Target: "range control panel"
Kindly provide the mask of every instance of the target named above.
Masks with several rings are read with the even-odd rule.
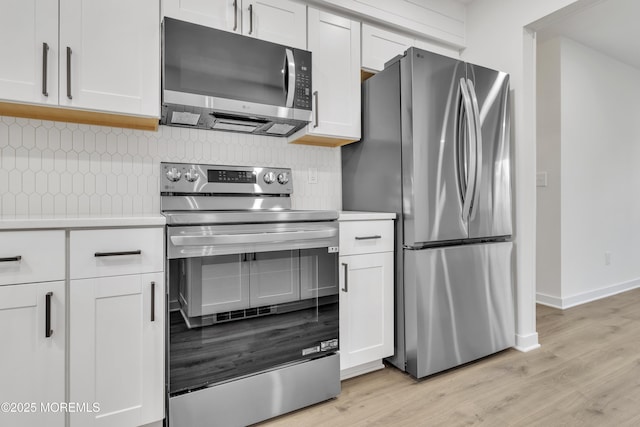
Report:
[[[272,194],[276,195],[291,194],[293,187],[291,177],[291,169],[287,168],[256,167],[211,165],[180,163],[163,163],[161,165],[160,188],[161,193],[185,193],[214,194],[218,193],[241,194]]]

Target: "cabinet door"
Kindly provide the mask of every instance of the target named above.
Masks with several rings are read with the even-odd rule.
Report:
[[[69,397],[71,402],[95,402],[100,404],[99,412],[76,412],[70,414],[70,426],[137,426],[160,420],[164,417],[164,305],[165,299],[163,273],[147,274],[72,280],[70,284],[70,296]]]
[[[362,68],[371,71],[380,71],[384,69],[384,64],[393,58],[398,55],[402,55],[407,49],[413,45],[414,41],[412,38],[385,30],[374,27],[367,24],[362,24]]]
[[[342,370],[381,359],[393,355],[394,350],[393,329],[394,325],[393,314],[393,252],[381,253],[340,257],[340,266],[343,270],[340,278],[340,357]]]
[[[313,75],[312,79],[314,102],[313,120],[308,129],[310,134],[356,140],[360,138],[360,98],[360,23],[328,13],[308,8],[308,48],[312,53],[312,61]]]
[[[241,0],[163,0],[162,4],[163,10],[162,9],[163,16],[165,16],[209,27],[225,30],[239,32],[241,31],[240,14]]]
[[[287,0],[244,0],[243,5],[243,34],[271,42],[306,50],[307,43],[306,34],[306,5]]]
[[[7,0],[2,2],[2,13],[0,13],[0,58],[4,58],[0,67],[0,99],[4,100],[58,105],[58,61],[58,2],[43,0]],[[48,47],[48,52],[44,46],[45,42]],[[44,67],[46,60],[46,72]]]
[[[155,0],[138,0],[133,2],[125,0],[111,0],[107,2],[99,2],[84,0],[60,0],[60,106],[137,115],[159,117],[160,97],[160,46],[159,3]]]
[[[65,402],[65,291],[64,282],[53,282],[5,286],[0,286],[0,336],[2,340],[3,349],[0,353],[0,401],[21,404],[33,402],[37,407],[28,406],[29,412],[3,412],[0,416],[0,424],[10,426],[46,426],[61,427],[65,425],[64,412],[42,409],[41,404]],[[49,305],[49,325],[51,333],[47,334],[47,305]]]

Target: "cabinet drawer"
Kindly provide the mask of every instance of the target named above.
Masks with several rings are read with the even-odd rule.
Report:
[[[393,221],[389,220],[377,220],[373,221],[348,221],[340,222],[340,255],[349,255],[393,251],[394,249],[394,236]]]
[[[14,231],[0,232],[0,285],[65,280],[65,232],[61,230],[51,230],[49,231]]]
[[[70,279],[112,276],[163,271],[164,259],[164,228],[140,228],[138,229],[110,229],[70,231]]]

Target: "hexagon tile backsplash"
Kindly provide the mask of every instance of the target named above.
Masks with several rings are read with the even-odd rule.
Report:
[[[340,149],[288,144],[280,138],[161,126],[157,132],[144,131],[5,117],[0,117],[0,212],[3,216],[26,215],[124,215],[160,213],[159,178],[161,161],[205,163],[228,165],[254,165],[292,168],[294,187],[292,203],[294,209],[341,209],[341,172]],[[308,184],[308,168],[317,168],[318,184]]]

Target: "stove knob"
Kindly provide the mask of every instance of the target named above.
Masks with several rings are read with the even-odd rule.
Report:
[[[281,172],[283,173],[278,174],[277,179],[279,183],[283,185],[289,182],[289,174],[285,172]]]
[[[273,183],[276,179],[276,176],[274,172],[267,172],[266,174],[265,172],[263,179],[265,183],[269,184]]]
[[[199,175],[196,170],[197,169],[191,168],[185,172],[184,177],[188,182],[195,182],[199,177]]]
[[[181,177],[181,172],[176,168],[174,167],[167,169],[166,176],[169,181],[175,182],[179,181]]]

